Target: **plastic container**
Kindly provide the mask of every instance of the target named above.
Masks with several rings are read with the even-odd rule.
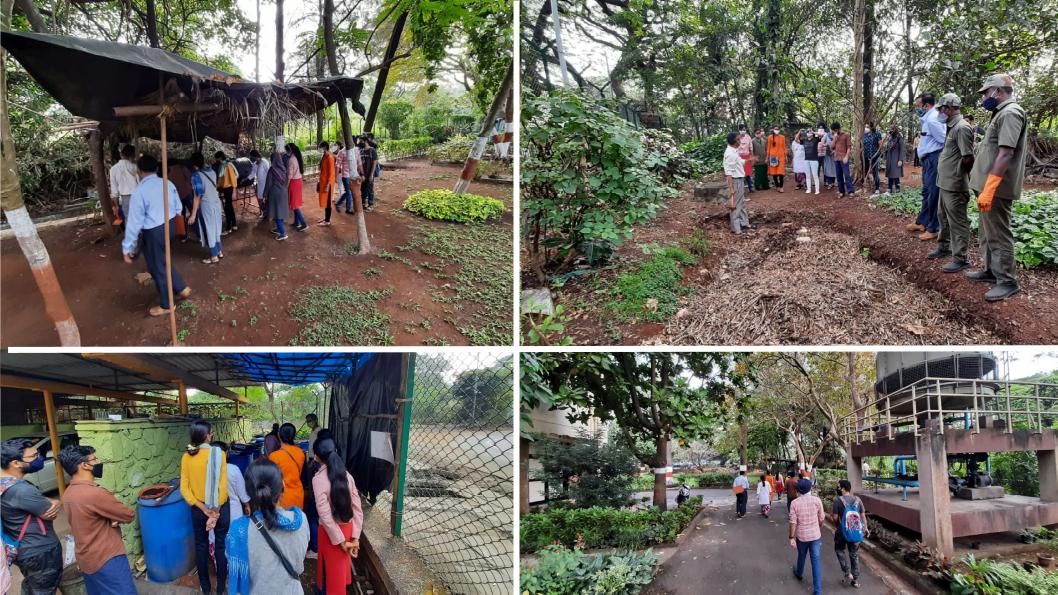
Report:
[[[59,586],[59,591],[64,595],[89,595],[84,581],[83,574],[77,565],[73,564],[65,567],[62,573]]]
[[[227,454],[227,462],[235,465],[243,472],[245,472],[247,468],[253,460],[253,455],[251,451],[237,452],[232,451]]]
[[[304,451],[308,453],[310,442],[309,440],[302,440],[297,442],[299,447]]]
[[[191,509],[179,492],[179,480],[175,479],[167,486],[151,486],[140,492],[138,512],[148,579],[152,582],[165,583],[171,582],[189,573],[195,564]]]

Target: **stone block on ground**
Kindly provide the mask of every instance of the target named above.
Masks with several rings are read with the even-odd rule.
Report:
[[[694,190],[694,198],[708,202],[721,202],[727,198],[727,185],[726,181],[711,181],[707,182],[701,182],[695,185]]]
[[[546,288],[534,288],[530,289],[524,289],[521,293],[521,312],[524,314],[530,314],[546,316],[550,316],[554,314],[554,305],[550,291]]]

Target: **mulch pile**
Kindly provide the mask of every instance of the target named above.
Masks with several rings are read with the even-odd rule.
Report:
[[[708,282],[682,303],[679,312],[655,341],[673,344],[750,345],[799,344],[876,344],[899,345],[932,344],[987,344],[1000,342],[992,333],[959,322],[956,309],[937,293],[920,289],[893,270],[865,259],[855,237],[817,228],[799,228],[788,223],[779,228],[769,228],[749,233],[736,249],[726,254]]]

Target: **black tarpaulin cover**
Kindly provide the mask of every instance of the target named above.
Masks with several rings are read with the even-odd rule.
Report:
[[[361,366],[349,377],[335,381],[333,385],[329,419],[329,425],[339,450],[343,457],[361,495],[372,502],[381,491],[389,488],[395,467],[391,462],[372,456],[371,443],[371,432],[383,432],[387,434],[394,456],[398,452],[395,440],[396,427],[399,422],[395,417],[376,417],[381,415],[394,416],[397,412],[397,399],[401,398],[402,355],[395,353],[376,354]]]
[[[335,77],[300,84],[255,83],[159,49],[106,41],[46,34],[5,32],[0,35],[0,43],[46,91],[74,115],[99,121],[103,134],[127,138],[135,136],[160,139],[158,116],[117,119],[112,109],[116,107],[158,104],[160,81],[165,80],[167,100],[177,103],[219,103],[222,109],[209,112],[171,114],[167,124],[167,139],[176,142],[193,142],[208,136],[223,142],[236,143],[240,133],[250,134],[257,128],[266,133],[285,121],[314,113],[344,97],[351,100],[354,111],[363,115],[366,108],[358,101],[364,85],[362,79]]]

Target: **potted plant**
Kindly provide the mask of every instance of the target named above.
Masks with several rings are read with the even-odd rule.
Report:
[[[1037,562],[1040,567],[1047,570],[1052,570],[1055,566],[1055,562],[1056,554],[1058,554],[1058,539],[1046,541],[1043,550],[1037,553]]]

